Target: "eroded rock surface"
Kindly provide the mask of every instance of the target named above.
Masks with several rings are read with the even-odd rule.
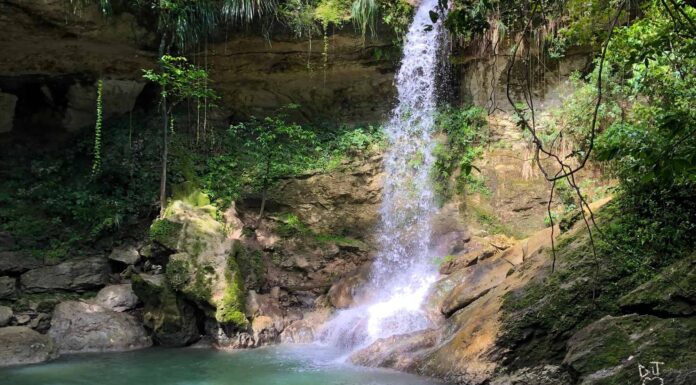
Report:
[[[113,351],[123,351],[144,348],[152,345],[152,341],[139,321],[134,317],[128,314],[109,310],[98,305],[76,301],[68,301],[58,305],[54,311],[49,334],[54,340],[58,349],[62,353],[102,352]]]
[[[60,290],[83,291],[100,287],[108,282],[108,276],[109,268],[106,258],[100,257],[90,257],[90,258],[70,260],[54,265],[41,267],[28,271],[21,276],[20,283],[23,291],[30,293],[39,293]]]

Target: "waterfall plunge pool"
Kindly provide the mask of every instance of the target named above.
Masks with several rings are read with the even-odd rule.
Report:
[[[48,363],[0,369],[0,383],[11,385],[437,385],[442,383],[434,380],[389,370],[360,367],[340,362],[340,353],[330,348],[316,345],[280,345],[249,350],[226,351],[198,348],[184,348],[176,349],[154,348],[129,352],[68,355]]]

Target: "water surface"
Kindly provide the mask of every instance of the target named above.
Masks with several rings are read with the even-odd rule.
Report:
[[[433,385],[442,383],[424,378],[388,370],[359,367],[343,363],[335,351],[328,348],[313,345],[293,346],[286,345],[248,350],[243,350],[228,352],[194,348],[176,349],[155,348],[131,352],[64,356],[50,363],[20,367],[0,369],[0,383],[11,385],[215,385]]]

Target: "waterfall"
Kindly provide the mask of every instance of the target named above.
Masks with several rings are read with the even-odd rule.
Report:
[[[386,176],[381,209],[381,224],[378,237],[380,249],[374,262],[369,282],[363,289],[371,297],[367,304],[341,311],[326,324],[320,338],[323,342],[345,348],[354,348],[364,346],[378,339],[427,328],[430,322],[421,307],[430,286],[437,278],[437,270],[430,252],[431,220],[437,210],[430,180],[430,172],[433,161],[432,151],[434,146],[433,131],[436,102],[436,81],[442,32],[441,22],[432,23],[430,12],[437,9],[438,0],[423,0],[418,7],[405,40],[401,65],[396,78],[398,101],[386,126],[386,134],[389,144],[384,163]]]

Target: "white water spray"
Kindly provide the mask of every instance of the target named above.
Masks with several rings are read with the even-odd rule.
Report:
[[[369,284],[363,289],[371,296],[368,304],[339,312],[325,327],[321,337],[322,342],[345,348],[355,348],[364,346],[378,339],[428,328],[429,322],[421,307],[430,286],[438,276],[429,248],[431,239],[431,220],[436,211],[429,172],[433,162],[433,129],[436,106],[436,80],[442,30],[440,21],[434,24],[429,13],[437,8],[438,0],[424,0],[418,7],[405,41],[401,66],[396,78],[398,94],[398,105],[393,111],[386,129],[389,145],[385,158],[386,177],[381,210],[381,224],[379,239],[381,249],[375,260]]]

